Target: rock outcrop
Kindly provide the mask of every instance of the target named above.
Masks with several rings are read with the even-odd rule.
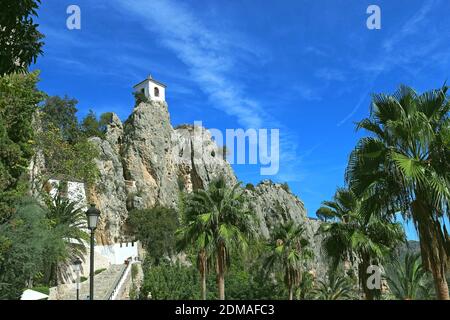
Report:
[[[116,114],[112,113],[110,121],[107,127],[104,139],[96,137],[89,139],[99,149],[99,157],[95,160],[100,173],[96,186],[88,190],[89,201],[95,204],[102,213],[96,234],[98,243],[105,245],[127,240],[126,220],[130,211],[160,205],[177,208],[181,189],[188,192],[207,187],[211,180],[222,174],[230,185],[236,184],[237,180],[232,168],[224,158],[224,149],[217,146],[208,130],[199,126],[183,125],[174,129],[171,124],[167,103],[158,101],[150,101],[136,106],[130,116],[123,124]],[[278,223],[291,220],[304,224],[307,236],[315,254],[313,268],[317,274],[323,274],[325,265],[321,258],[320,240],[316,234],[320,223],[307,217],[303,202],[290,192],[286,186],[266,180],[255,186],[247,187],[245,191],[250,200],[250,206],[257,215],[262,236],[269,237],[271,229]],[[33,175],[42,165],[40,159],[37,155],[29,169]]]
[[[250,199],[250,206],[257,215],[259,222],[259,227],[263,236],[267,238],[270,235],[271,231],[277,224],[291,220],[303,225],[305,229],[305,235],[309,242],[314,253],[314,256],[310,263],[312,271],[320,277],[323,277],[326,271],[326,261],[323,261],[324,254],[322,253],[321,242],[322,238],[317,232],[320,225],[320,221],[308,218],[304,204],[299,198],[290,192],[286,185],[275,183],[269,180],[264,180],[256,186],[251,186],[246,188],[246,192]]]
[[[90,193],[90,198],[103,213],[98,228],[97,236],[100,243],[105,244],[118,241],[126,235],[126,220],[129,210],[147,208],[157,205],[177,207],[180,190],[190,191],[206,187],[211,180],[220,175],[224,175],[230,184],[235,183],[236,178],[230,166],[223,158],[222,154],[213,141],[209,132],[204,128],[196,126],[181,126],[175,129],[171,126],[167,103],[158,101],[152,101],[137,105],[128,119],[123,125],[117,115],[112,114],[110,123],[107,128],[104,140],[95,137],[89,140],[99,148],[100,156],[96,161],[100,174],[97,185]]]

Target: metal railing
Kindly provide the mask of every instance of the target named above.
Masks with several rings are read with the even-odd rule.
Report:
[[[131,260],[126,266],[125,263],[122,267],[122,269],[119,275],[115,280],[108,291],[107,292],[103,300],[112,300],[114,296],[120,288],[120,283],[129,268],[131,268],[132,262],[131,264]]]

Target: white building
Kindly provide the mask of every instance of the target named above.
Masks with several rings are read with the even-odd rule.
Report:
[[[140,92],[144,94],[148,99],[158,101],[165,101],[165,93],[166,85],[160,82],[153,79],[151,75],[150,74],[147,78],[134,86],[134,92]]]

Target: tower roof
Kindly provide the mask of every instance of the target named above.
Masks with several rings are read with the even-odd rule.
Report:
[[[153,77],[149,74],[147,78],[144,80],[133,86],[133,88],[134,88],[147,81],[149,81],[161,86],[165,88],[167,87],[166,85],[152,78]]]

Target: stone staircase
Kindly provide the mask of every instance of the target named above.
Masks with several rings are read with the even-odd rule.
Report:
[[[115,286],[119,281],[123,274],[126,268],[125,263],[120,265],[112,265],[106,270],[94,276],[94,300],[108,300]],[[87,300],[89,295],[89,279],[80,284],[80,300]],[[59,300],[76,300],[76,289],[74,286],[74,289],[65,291],[63,295],[59,297]]]

